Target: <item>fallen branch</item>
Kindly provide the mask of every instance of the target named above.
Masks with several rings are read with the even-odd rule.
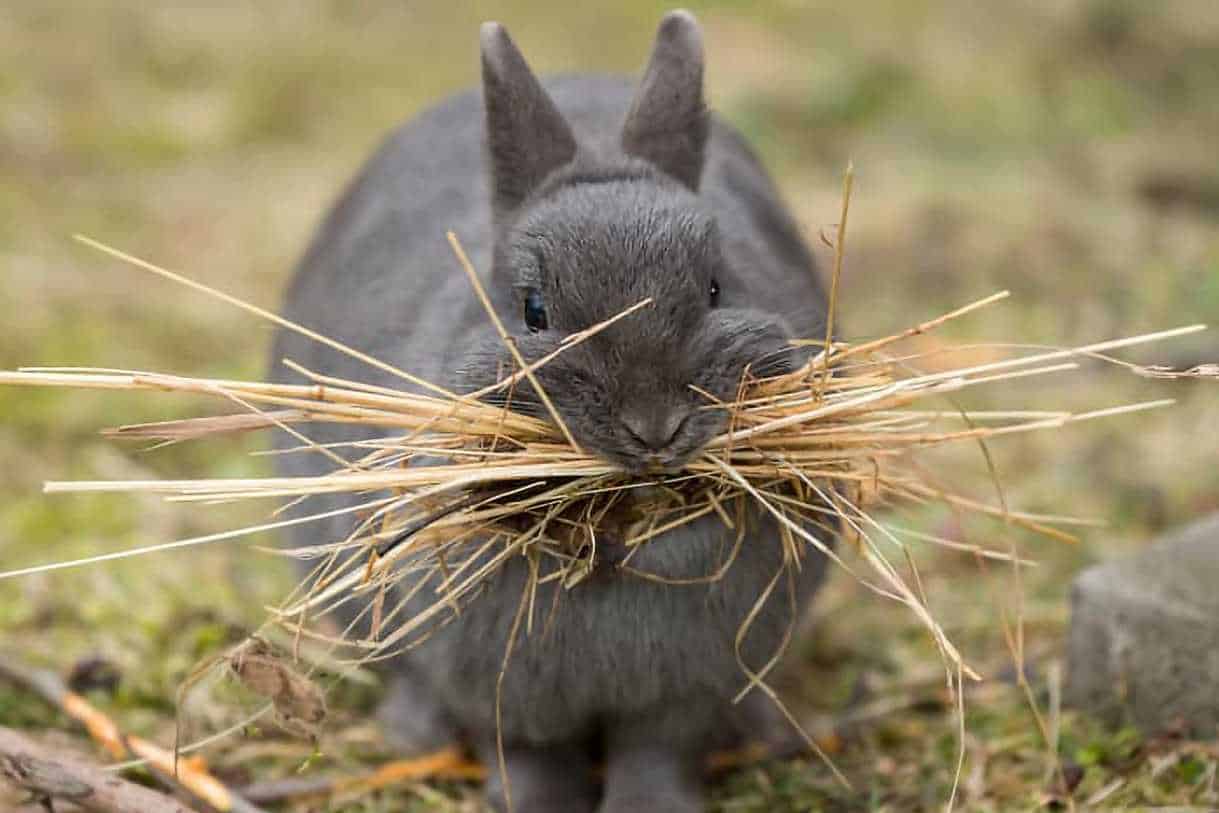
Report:
[[[160,781],[221,813],[263,813],[260,809],[234,793],[204,769],[192,761],[176,760],[173,752],[136,736],[123,734],[114,722],[80,695],[72,692],[57,674],[49,670],[34,669],[17,664],[11,654],[7,653],[5,659],[0,662],[0,677],[37,694],[47,702],[56,706],[84,726],[95,741],[101,744],[113,758],[121,760],[139,760],[146,764]],[[144,813],[154,813],[159,808],[133,808]]]
[[[45,806],[58,801],[70,802],[83,809],[97,813],[195,813],[193,809],[162,793],[125,780],[99,766],[63,756],[59,751],[30,740],[15,730],[0,727],[0,779],[29,794],[30,800]]]

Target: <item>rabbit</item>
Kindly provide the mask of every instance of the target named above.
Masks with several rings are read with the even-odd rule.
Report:
[[[826,302],[812,256],[772,182],[740,134],[705,107],[702,33],[692,14],[679,10],[663,17],[642,79],[576,74],[538,80],[503,26],[487,22],[480,29],[482,88],[450,97],[391,133],[321,224],[284,296],[284,316],[418,377],[464,393],[479,390],[513,369],[513,360],[458,266],[445,232],[455,232],[475,266],[496,310],[526,361],[553,351],[563,339],[651,296],[652,302],[537,370],[539,383],[581,447],[633,474],[678,470],[724,427],[726,417],[691,387],[731,400],[745,371],[772,375],[802,362],[790,338],[824,335]],[[535,604],[552,610],[543,630],[519,637],[503,675],[497,720],[497,684],[529,566],[523,558],[508,561],[469,605],[387,666],[392,682],[382,717],[403,749],[423,751],[460,740],[488,765],[487,799],[492,808],[520,811],[700,811],[705,805],[702,768],[708,751],[751,723],[731,699],[748,682],[741,661],[756,669],[774,654],[823,579],[826,557],[809,548],[800,568],[773,590],[737,654],[736,632],[784,565],[778,526],[764,511],[755,510],[739,554],[719,581],[671,586],[617,569],[607,541],[606,565],[571,590],[553,582],[539,586]],[[735,533],[713,514],[650,539],[632,556],[631,567],[670,579],[698,579],[717,571]],[[278,332],[271,352],[274,379],[303,382],[279,362],[286,358],[329,375],[417,391],[417,386],[288,331]],[[311,546],[347,536],[355,520],[337,517],[293,528],[292,543]],[[277,456],[281,475],[314,476],[331,470],[326,457],[296,452]],[[370,438],[368,429],[325,425],[304,430],[319,444]],[[547,418],[535,392],[521,381],[510,408]],[[316,514],[354,504],[354,498],[333,495],[293,509]]]

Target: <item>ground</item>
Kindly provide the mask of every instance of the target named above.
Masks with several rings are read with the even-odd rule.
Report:
[[[1212,0],[857,1],[850,3],[694,4],[705,25],[711,101],[755,142],[828,268],[817,234],[836,222],[841,173],[850,159],[858,172],[839,318],[850,338],[890,333],[1002,288],[1012,300],[945,331],[951,340],[1076,344],[1219,317],[1219,9]],[[513,4],[274,2],[247,5],[48,0],[0,12],[0,283],[5,316],[0,365],[94,365],[233,377],[260,377],[269,328],[255,319],[91,252],[68,238],[82,232],[271,308],[323,209],[387,129],[440,95],[475,81],[477,22],[502,19],[538,68],[639,70],[661,7],[634,0],[583,12],[534,0]],[[1014,594],[1011,572],[936,549],[913,549],[936,613],[985,679],[968,693],[960,809],[1027,810],[1047,806],[1214,808],[1217,747],[1102,727],[1056,706],[1070,577],[1086,564],[1139,547],[1159,532],[1219,508],[1214,432],[1219,413],[1214,382],[1154,382],[1092,363],[1077,373],[1033,386],[1008,385],[970,403],[1032,408],[1089,408],[1171,396],[1173,408],[997,442],[992,448],[1009,500],[1027,510],[1104,518],[1072,545],[1009,534],[1040,565],[1023,573],[1028,695],[1018,686],[995,608]],[[836,763],[856,785],[848,792],[813,758],[765,764],[723,776],[713,791],[718,811],[939,810],[952,788],[959,734],[934,646],[912,618],[841,577],[832,582],[787,689],[819,724]],[[194,664],[242,636],[291,582],[282,562],[253,548],[264,539],[0,582],[0,646],[27,661],[61,669],[100,654],[122,670],[118,689],[95,699],[128,729],[171,741],[175,691]],[[99,439],[98,430],[118,423],[202,414],[206,404],[164,397],[0,390],[0,569],[173,539],[258,518],[254,509],[205,509],[118,497],[45,497],[44,479],[227,475],[266,471],[257,438],[146,450]],[[234,783],[302,771],[352,771],[392,757],[366,719],[374,692],[355,681],[338,687],[322,751],[261,729],[209,749],[214,770]],[[443,785],[407,786],[332,806],[333,810],[463,809],[471,788]],[[37,730],[69,723],[8,686],[0,686],[0,723]],[[1130,358],[1186,366],[1219,358],[1214,332],[1144,351]],[[983,498],[992,488],[974,449],[940,460],[944,478]],[[192,730],[209,731],[238,718],[240,710],[215,702],[189,714]],[[920,512],[893,520],[950,535],[962,533],[953,517]],[[1030,695],[1046,721],[1048,745],[1031,712]]]

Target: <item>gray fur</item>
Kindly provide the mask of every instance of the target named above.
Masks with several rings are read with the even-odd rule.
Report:
[[[680,466],[720,429],[720,416],[702,409],[688,384],[731,397],[746,363],[770,371],[794,362],[786,338],[823,332],[824,298],[807,248],[762,168],[733,128],[702,110],[701,47],[694,18],[678,11],[663,21],[639,97],[629,81],[611,76],[568,76],[537,83],[503,28],[489,23],[482,31],[485,107],[475,91],[454,96],[400,128],[381,147],[323,223],[288,290],[285,316],[433,382],[469,391],[491,382],[512,365],[447,246],[445,230],[455,231],[481,274],[499,313],[528,359],[549,351],[567,334],[609,317],[649,295],[655,302],[543,368],[540,379],[580,444],[629,470]],[[729,724],[728,700],[745,682],[732,645],[740,624],[783,564],[774,523],[755,516],[741,555],[718,584],[666,587],[606,568],[568,592],[550,584],[539,589],[534,634],[519,641],[504,679],[502,727],[516,810],[590,810],[594,798],[587,766],[592,742],[604,743],[608,777],[601,810],[700,810],[696,764]],[[421,723],[421,747],[451,729],[495,765],[495,683],[527,573],[523,560],[508,563],[469,608],[392,666]],[[652,540],[631,560],[632,567],[675,579],[715,572],[732,540],[714,515]],[[790,582],[784,577],[746,639],[745,661],[756,668],[766,661],[821,579],[824,559],[811,553]],[[407,383],[288,332],[275,337],[273,373],[278,380],[296,380],[277,362],[288,357],[316,371],[411,390]],[[353,520],[338,518],[295,530],[293,542],[306,546],[346,536]],[[323,457],[294,454],[280,458],[283,475],[317,475],[331,468]],[[525,327],[522,302],[530,289],[543,295],[549,328],[535,333]],[[367,437],[358,427],[313,426],[307,432],[319,443]],[[334,495],[296,509],[313,514],[352,503],[352,498]],[[529,411],[534,396],[523,387],[513,407]],[[718,308],[710,305],[712,279],[722,288]]]
[[[487,142],[487,154],[492,184],[492,205],[498,223],[508,219],[545,177],[575,157],[577,144],[568,124],[528,67],[523,57],[503,27],[497,23],[487,22],[481,28],[482,71]]]
[[[657,36],[657,43],[623,126],[622,147],[627,154],[643,159],[680,181],[689,189],[697,191],[702,170],[709,118],[703,99],[703,58],[701,32],[689,12],[676,11],[662,21]]]

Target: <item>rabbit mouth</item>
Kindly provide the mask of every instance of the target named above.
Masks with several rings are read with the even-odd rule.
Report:
[[[672,434],[661,443],[647,440],[618,420],[602,419],[603,426],[595,433],[581,433],[578,426],[571,426],[576,440],[583,449],[634,477],[651,478],[679,474],[689,462],[697,457],[715,433],[695,424],[703,421],[683,420]],[[485,401],[542,420],[551,420],[548,410],[543,404],[517,398],[509,402],[501,396],[490,396]]]
[[[587,450],[611,465],[616,467],[628,476],[642,480],[656,480],[679,474],[683,471],[685,466],[697,455],[697,450],[682,454],[650,453],[634,453],[620,449],[604,449],[588,448]]]
[[[631,473],[641,476],[660,477],[679,474],[694,455],[688,455],[678,458],[668,457],[658,454],[645,456],[636,469]]]
[[[612,449],[592,450],[633,477],[645,478],[667,477],[681,473],[690,462],[698,457],[719,427],[708,422],[704,416],[695,413],[680,422],[679,428],[661,443],[653,438],[650,442],[623,425]]]

